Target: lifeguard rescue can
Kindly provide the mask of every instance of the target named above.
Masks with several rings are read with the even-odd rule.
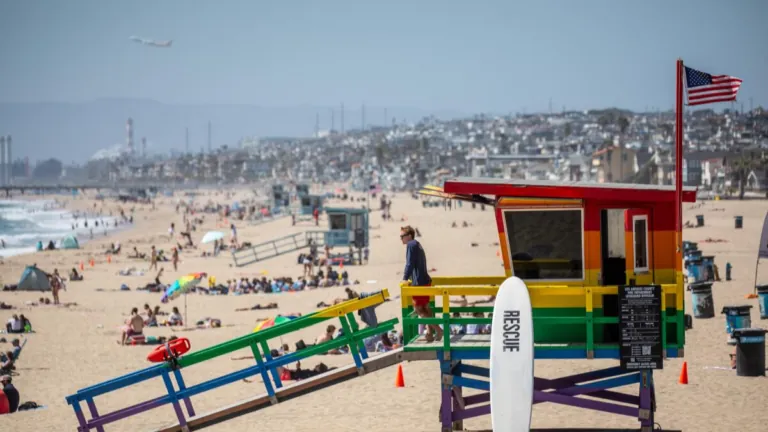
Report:
[[[715,312],[712,291],[712,282],[696,282],[689,285],[689,290],[691,291],[693,312],[695,318],[711,318],[715,316]]]
[[[745,377],[766,376],[765,347],[765,338],[766,330],[759,328],[734,329],[733,337],[736,341],[736,365],[737,375]]]
[[[768,319],[768,283],[763,285],[757,285],[756,290],[758,295],[759,311],[760,319]]]
[[[704,225],[704,215],[696,215],[696,226],[699,227],[703,227]]]
[[[743,217],[741,216],[735,216],[735,229],[742,229],[743,225]]]
[[[742,305],[738,306],[724,306],[721,313],[726,315],[726,331],[728,335],[732,334],[735,329],[750,328],[751,326],[751,319],[750,310],[753,305]]]

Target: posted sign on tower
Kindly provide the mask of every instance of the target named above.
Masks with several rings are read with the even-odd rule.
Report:
[[[620,355],[621,367],[626,370],[657,369],[663,369],[663,350],[662,341],[661,302],[662,290],[660,285],[631,286],[627,285],[621,285],[618,292],[619,304]]]

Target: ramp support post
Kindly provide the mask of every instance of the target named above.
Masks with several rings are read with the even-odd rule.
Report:
[[[180,391],[186,390],[186,387],[183,378],[179,369],[175,369],[173,372],[177,382]],[[183,400],[189,416],[191,417],[195,416],[195,412],[192,405],[191,401],[189,397],[185,397]]]
[[[167,370],[162,372],[162,378],[165,385],[175,412],[179,421],[179,425],[183,430],[187,425],[186,419],[180,405],[169,374]]]

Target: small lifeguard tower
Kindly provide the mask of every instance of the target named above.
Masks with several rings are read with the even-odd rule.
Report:
[[[657,404],[651,368],[626,369],[618,363],[628,355],[620,348],[619,292],[627,286],[652,286],[660,295],[660,359],[683,357],[685,340],[684,293],[680,236],[675,224],[676,194],[673,186],[525,181],[479,178],[454,178],[446,181],[443,188],[427,187],[420,193],[436,197],[468,201],[493,206],[505,276],[481,277],[433,277],[432,287],[402,286],[402,307],[405,351],[414,359],[439,361],[441,369],[442,404],[440,415],[443,432],[460,429],[463,419],[490,414],[489,369],[462,363],[467,360],[487,360],[490,353],[490,334],[451,335],[448,330],[443,339],[429,342],[417,330],[419,324],[440,324],[447,330],[453,325],[490,324],[493,307],[453,307],[450,302],[451,297],[478,296],[495,296],[499,286],[507,277],[517,276],[526,283],[532,303],[534,326],[534,355],[536,359],[615,359],[615,366],[557,379],[534,378],[534,403],[550,402],[638,418],[643,431],[652,431]],[[413,313],[412,296],[428,296],[438,300],[434,318],[419,318]],[[639,385],[639,395],[630,395],[609,390],[626,385]],[[683,202],[695,202],[695,188],[683,188]],[[455,312],[465,314],[484,313],[485,317],[451,318]],[[479,390],[478,394],[464,397],[463,388]]]
[[[273,184],[271,188],[272,192],[270,197],[272,202],[272,214],[278,214],[285,208],[289,207],[290,203],[290,197],[289,193],[285,190],[284,185],[280,184]]]
[[[324,208],[328,218],[328,227],[327,231],[315,230],[301,232],[278,238],[232,252],[235,266],[240,267],[288,253],[310,247],[312,245],[320,247],[327,246],[332,248],[337,247],[349,247],[345,251],[331,254],[332,263],[337,264],[341,263],[348,264],[364,261],[362,251],[369,246],[369,217],[368,210],[364,208]],[[354,253],[355,248],[358,252],[360,259],[355,260]]]
[[[296,204],[291,206],[291,210],[292,222],[294,225],[298,222],[313,220],[313,214],[316,209],[319,213],[323,213],[323,206],[325,198],[325,195],[314,195],[309,193],[309,184],[296,184]]]

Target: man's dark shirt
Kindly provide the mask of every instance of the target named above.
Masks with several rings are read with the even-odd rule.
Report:
[[[406,253],[406,263],[404,271],[403,280],[408,280],[410,279],[413,286],[426,286],[431,284],[431,278],[428,273],[427,268],[426,256],[423,248],[419,242],[414,239],[409,241],[407,244]]]
[[[20,400],[20,396],[18,391],[10,382],[4,386],[3,390],[7,397],[9,404],[10,408],[10,412],[13,413],[17,411],[19,404]]]

